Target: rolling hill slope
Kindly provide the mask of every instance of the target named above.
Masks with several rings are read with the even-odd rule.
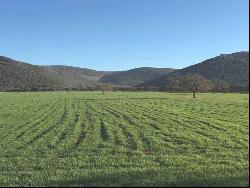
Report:
[[[21,91],[32,90],[43,90],[58,89],[62,87],[62,83],[59,77],[56,76],[56,75],[49,71],[40,67],[31,65],[27,63],[16,61],[12,59],[0,56],[0,90],[3,91],[9,91],[13,90],[16,91],[23,90]]]
[[[51,90],[74,89],[83,89],[91,87],[95,87],[99,85],[98,81],[101,76],[111,73],[110,72],[94,71],[95,70],[74,67],[64,66],[38,66],[14,60],[6,57],[0,56],[0,91],[14,91],[47,90]]]
[[[40,66],[43,68],[51,72],[52,72],[63,80],[64,86],[64,88],[83,88],[94,87],[99,85],[99,79],[103,76],[111,73],[113,72],[98,71],[90,69],[74,67],[70,66],[57,65],[54,65],[50,66]]]
[[[138,85],[138,87],[168,87],[170,80],[175,78],[184,76],[188,74],[192,74],[197,73],[201,75],[207,79],[213,82],[217,82],[218,80],[226,82],[231,85],[249,86],[249,52],[237,52],[230,54],[223,54],[219,56],[209,59],[197,64],[184,68],[162,76],[157,78],[143,83]]]
[[[175,69],[156,68],[152,68],[146,67],[138,68],[126,71],[98,71],[85,68],[81,68],[69,66],[60,65],[42,66],[38,66],[18,61],[2,56],[0,56],[0,91],[25,91],[48,90],[57,90],[70,89],[79,90],[91,88],[95,88],[104,83],[111,83],[117,86],[132,86],[157,77],[172,71]]]
[[[106,75],[102,77],[101,77],[100,81],[105,83],[109,83],[117,85],[128,86],[134,86],[144,82],[147,81],[151,80],[163,75],[167,74],[176,70],[177,69],[165,68],[160,68],[144,67],[140,67],[142,68],[137,68],[126,71],[122,71],[117,73]]]
[[[248,91],[249,85],[249,52],[237,52],[230,54],[223,54],[214,58],[209,59],[197,64],[178,70],[167,68],[157,68],[145,67],[137,68],[126,71],[119,71],[115,72],[109,71],[99,71],[83,68],[59,65],[43,66],[38,66],[18,61],[2,56],[0,56],[0,91],[20,91],[53,90],[58,90],[71,89],[76,90],[95,89],[104,83],[110,83],[114,86],[122,87],[125,86],[140,88],[142,87],[147,88],[151,87],[158,88],[163,87],[168,89],[170,81],[189,74],[197,73],[214,83],[222,81],[230,85],[230,87],[234,85],[241,87]]]

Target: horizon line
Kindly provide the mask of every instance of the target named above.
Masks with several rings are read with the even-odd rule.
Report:
[[[24,63],[37,66],[63,66],[76,68],[87,69],[100,72],[118,72],[127,71],[140,68],[148,68],[165,69],[173,69],[178,70],[183,69],[190,66],[201,63],[209,59],[221,56],[222,55],[228,55],[236,53],[249,53],[249,50],[240,50],[242,51],[238,51],[229,53],[220,53],[220,54],[213,57],[208,58],[200,61],[201,62],[194,63],[185,67],[164,67],[146,66],[136,67],[123,70],[105,70],[95,69],[79,66],[70,65],[66,64],[41,64],[31,63],[27,61],[20,60],[16,60],[16,58],[9,57],[4,55],[0,55],[0,57],[3,57],[10,60],[22,63]]]

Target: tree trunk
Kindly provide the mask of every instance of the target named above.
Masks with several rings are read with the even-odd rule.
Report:
[[[103,94],[104,96],[104,92],[103,90]]]
[[[196,98],[195,92],[193,90],[193,98]]]

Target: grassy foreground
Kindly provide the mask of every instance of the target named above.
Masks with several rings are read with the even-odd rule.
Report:
[[[0,93],[0,186],[136,186],[249,186],[249,180],[249,135],[249,112],[249,95],[243,94],[198,94],[198,98],[193,99],[191,94],[124,92],[111,92],[104,95],[100,92],[36,92],[32,93]]]

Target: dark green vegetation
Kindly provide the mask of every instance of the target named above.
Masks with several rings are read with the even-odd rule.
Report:
[[[137,68],[126,71],[122,71],[117,73],[106,75],[102,77],[101,77],[100,81],[106,83],[111,83],[116,85],[127,86],[135,86],[144,82],[147,81],[154,79],[163,75],[165,75],[176,70],[177,69],[163,68],[158,68],[144,67],[140,67],[142,68]]]
[[[61,80],[63,80],[64,85],[62,86],[66,89],[81,89],[95,87],[99,85],[99,79],[103,76],[109,74],[113,72],[101,71],[97,71],[89,69],[83,68],[74,67],[70,66],[55,65],[53,66],[40,66],[45,69],[46,69],[51,72],[55,72],[53,73],[59,76],[60,76]]]
[[[221,88],[216,89],[223,89],[223,87],[231,87],[231,90],[243,90],[247,91],[249,88],[249,52],[236,52],[238,53],[227,54],[223,54],[214,58],[209,59],[198,64],[193,65],[173,72],[155,79],[146,82],[139,85],[141,87],[165,87],[166,90],[177,89],[181,89],[171,84],[172,81],[184,76],[188,74],[193,74],[197,73],[201,75],[206,79],[212,81],[215,87],[221,85]]]
[[[51,73],[44,69],[37,66],[34,66],[30,64],[15,61],[11,59],[3,57],[0,57],[0,91],[17,90],[25,91],[30,90],[39,90],[41,89],[48,90],[52,88],[58,89],[63,86],[62,85],[62,84],[56,75]]]
[[[106,83],[111,83],[116,90],[155,90],[178,91],[185,91],[185,88],[179,86],[177,83],[180,78],[190,74],[198,73],[210,82],[212,86],[210,91],[230,92],[234,91],[247,92],[249,91],[249,52],[238,52],[232,54],[222,55],[188,67],[178,70],[166,68],[154,68],[144,67],[133,69],[126,71],[113,72],[101,71],[97,71],[89,69],[66,66],[37,66],[12,60],[4,57],[0,57],[0,91],[27,91],[56,90],[99,90],[101,86]]]
[[[17,61],[4,57],[0,57],[0,91],[30,91],[53,90],[76,89],[82,89],[91,88],[95,87],[99,85],[98,81],[101,76],[111,73],[110,72],[94,71],[95,70],[74,67],[66,66],[37,66]]]
[[[25,93],[0,93],[0,186],[18,186],[61,185],[104,186],[217,186],[247,186],[249,182],[249,147],[248,94],[198,94],[198,99],[192,99],[192,94],[181,94],[125,92],[108,92],[104,95],[100,92],[29,92]]]
[[[113,72],[105,71],[97,71],[89,69],[67,66],[60,65],[44,66],[37,66],[13,60],[9,58],[3,57],[0,56],[0,91],[27,91],[56,90],[98,90],[103,83],[109,83],[113,84],[117,86],[133,86],[139,84],[143,82],[157,77],[170,72],[175,69],[155,68],[140,68],[134,69],[127,71]]]

